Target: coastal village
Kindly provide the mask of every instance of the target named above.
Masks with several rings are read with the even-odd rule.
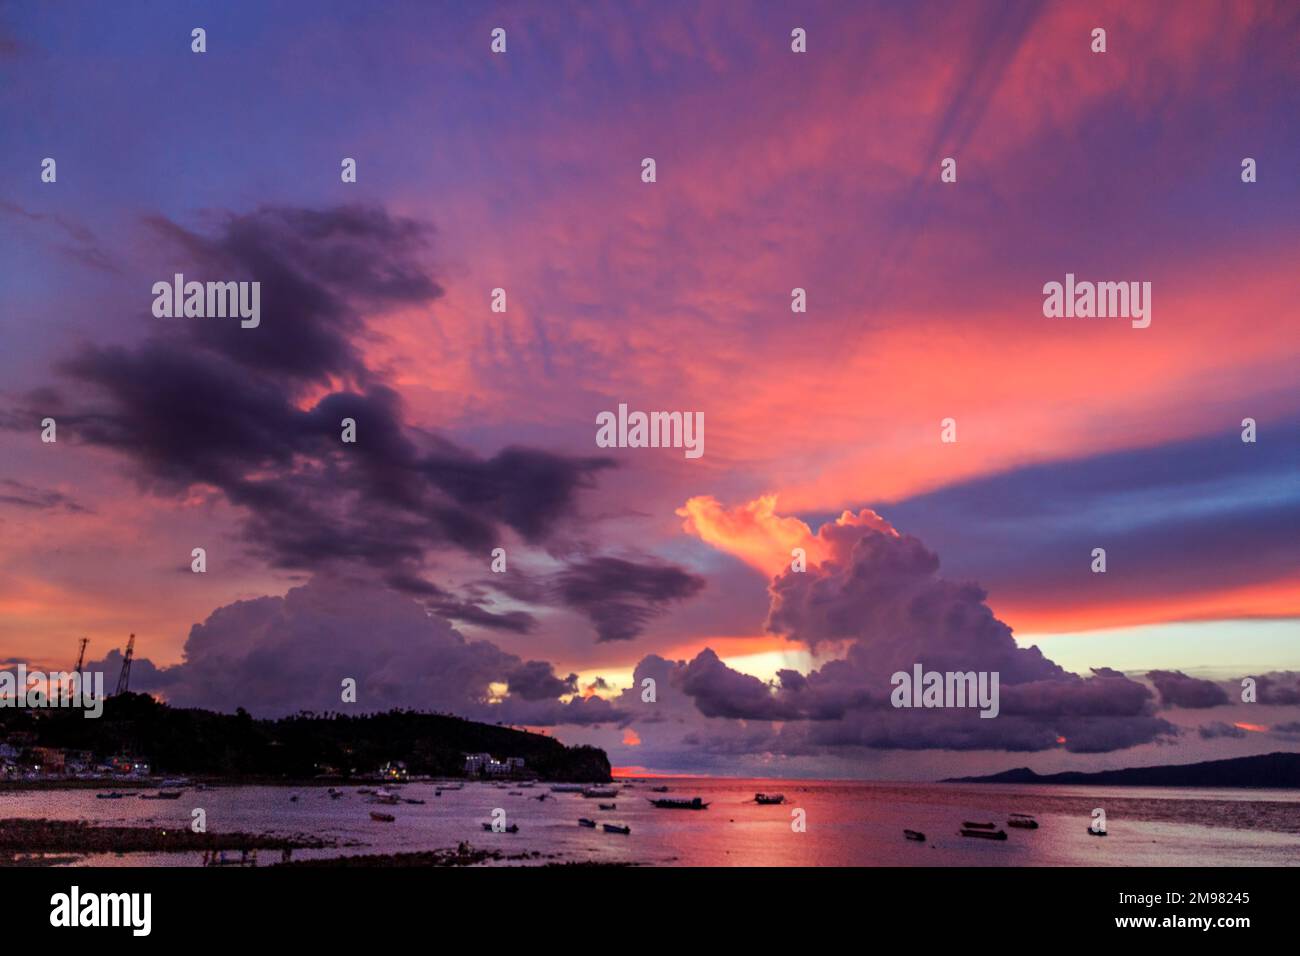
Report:
[[[0,738],[0,782],[56,782],[114,780],[135,780],[148,783],[155,775],[149,757],[128,753],[99,755],[87,750],[68,749],[38,744],[34,733],[16,732]],[[517,756],[496,757],[490,753],[464,753],[463,775],[468,778],[515,779],[536,779],[538,775],[529,771],[526,758]],[[431,774],[410,774],[404,760],[390,760],[368,772],[342,774],[338,768],[323,766],[317,776],[327,780],[347,775],[362,780],[393,781],[434,780]]]

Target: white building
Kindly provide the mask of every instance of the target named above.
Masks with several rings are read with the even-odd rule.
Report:
[[[503,775],[521,771],[525,768],[525,758],[511,757],[501,761],[496,760],[490,753],[480,753],[476,754],[466,754],[464,769],[467,775]]]

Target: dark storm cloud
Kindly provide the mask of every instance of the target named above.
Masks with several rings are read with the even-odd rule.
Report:
[[[503,613],[495,612],[484,606],[479,600],[459,597],[415,575],[397,572],[386,576],[385,583],[395,590],[420,597],[427,608],[447,618],[496,630],[523,633],[531,632],[537,620],[529,613],[517,610]]]
[[[740,718],[762,720],[785,720],[801,716],[797,708],[772,693],[770,687],[758,678],[738,672],[726,666],[711,649],[704,649],[687,666],[681,689],[696,701],[701,713],[708,717]]]
[[[532,543],[544,539],[573,509],[577,493],[612,462],[512,446],[485,458],[408,425],[401,397],[365,365],[361,348],[367,310],[409,305],[430,306],[442,293],[421,259],[429,229],[376,208],[346,207],[322,211],[265,206],[247,215],[225,217],[214,236],[199,235],[160,218],[151,222],[170,252],[163,275],[182,271],[188,280],[257,280],[263,291],[261,324],[245,330],[238,321],[192,318],[159,319],[156,333],[139,347],[86,347],[59,364],[59,372],[74,388],[32,393],[24,410],[5,419],[28,428],[39,410],[57,409],[63,437],[113,449],[129,459],[141,484],[155,494],[179,497],[195,486],[214,487],[243,512],[243,535],[251,552],[277,568],[314,570],[352,563],[379,569],[408,591],[421,591],[419,574],[426,551],[443,546],[481,553],[508,527]],[[486,626],[524,632],[533,621],[525,612],[495,614],[477,601],[428,590],[438,611]],[[356,443],[340,441],[344,418],[356,420]]]
[[[603,556],[586,559],[571,565],[556,577],[554,587],[563,603],[582,612],[593,622],[600,642],[634,639],[642,631],[649,620],[662,611],[665,605],[692,597],[704,587],[704,579],[681,568],[667,564],[633,561],[615,557]]]
[[[577,693],[577,674],[571,673],[563,679],[555,675],[552,665],[546,662],[533,660],[522,663],[507,675],[507,681],[510,692],[530,701],[557,697]]]
[[[1155,670],[1147,673],[1147,678],[1152,681],[1160,695],[1162,705],[1166,707],[1178,707],[1194,709],[1216,707],[1229,703],[1228,694],[1220,685],[1212,681],[1193,678],[1177,671]]]
[[[148,221],[172,248],[183,248],[191,262],[174,267],[189,281],[260,281],[263,324],[255,330],[242,329],[236,321],[190,321],[197,341],[245,367],[299,381],[320,381],[331,375],[363,378],[368,374],[359,346],[365,331],[364,310],[406,305],[428,305],[442,295],[442,289],[417,258],[429,242],[429,229],[415,220],[393,217],[381,208],[350,206],[322,210],[265,205],[252,213],[227,217],[216,237],[201,236],[158,216]]]
[[[619,709],[600,698],[560,700],[576,690],[576,674],[558,678],[549,662],[523,660],[488,641],[466,639],[446,619],[430,614],[419,601],[365,578],[317,576],[281,597],[264,597],[227,604],[190,629],[182,664],[159,669],[143,656],[133,663],[131,689],[162,694],[173,704],[230,712],[241,706],[256,715],[275,716],[305,710],[365,713],[400,708],[450,712],[475,720],[533,725],[610,723],[623,719]],[[114,685],[122,664],[117,650],[88,667],[105,671],[106,685]],[[349,678],[356,682],[356,705],[342,703],[342,682]],[[494,685],[508,687],[504,696],[495,692]]]

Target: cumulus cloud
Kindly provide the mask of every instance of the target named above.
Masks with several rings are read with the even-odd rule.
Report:
[[[878,514],[867,510],[845,514],[803,539],[810,560],[805,572],[791,570],[787,559],[770,586],[769,630],[813,647],[846,647],[843,656],[805,675],[783,670],[771,686],[727,667],[712,651],[704,651],[685,667],[680,686],[704,715],[785,722],[766,744],[784,753],[803,753],[832,748],[1044,750],[1060,746],[1075,752],[1104,752],[1150,742],[1175,733],[1173,726],[1157,716],[1151,689],[1112,670],[1098,667],[1087,678],[1065,671],[1034,647],[1018,647],[1008,626],[994,616],[979,586],[940,578],[938,557],[913,536],[902,534]],[[982,719],[975,708],[904,709],[891,706],[892,674],[911,671],[919,663],[927,672],[997,672],[1000,686],[1000,715],[993,719]],[[709,535],[721,545],[729,528],[739,531],[742,551],[761,551],[754,542],[770,527],[781,550],[796,539],[797,528],[774,514],[767,502],[725,513],[696,499],[687,525]]]
[[[275,716],[306,710],[371,712],[399,708],[449,712],[472,719],[531,725],[607,723],[621,720],[619,709],[599,697],[563,699],[576,691],[577,676],[558,677],[548,662],[521,659],[486,640],[471,640],[412,598],[362,578],[320,575],[283,595],[244,600],[219,608],[189,631],[182,664],[157,669],[147,658],[133,663],[132,690],[160,693],[174,704],[229,712],[241,706],[253,714]],[[115,681],[122,663],[116,651],[90,668],[104,670],[107,682]],[[342,682],[349,677],[356,682],[356,705],[342,703]]]
[[[1212,681],[1193,678],[1177,671],[1154,670],[1145,675],[1155,685],[1164,707],[1179,707],[1196,709],[1216,707],[1229,703],[1227,692],[1218,684]]]
[[[1257,702],[1263,704],[1289,706],[1300,705],[1300,674],[1292,671],[1279,671],[1266,674],[1256,678]]]

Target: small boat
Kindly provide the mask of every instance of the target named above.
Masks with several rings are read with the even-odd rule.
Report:
[[[360,794],[372,794],[376,791],[372,788],[360,788],[356,791]]]
[[[114,791],[107,793],[96,793],[96,799],[122,799],[127,795],[123,793]]]
[[[1091,826],[1089,826],[1088,831],[1089,835],[1105,837],[1107,835],[1107,831],[1103,829],[1095,829]]]
[[[777,794],[757,793],[755,796],[755,803],[762,805],[772,805],[784,803],[786,797],[782,794]]]
[[[611,833],[616,833],[628,835],[631,831],[630,826],[605,823],[602,825],[604,832]]]
[[[556,793],[581,793],[590,788],[585,784],[562,784],[551,785],[550,791]]]
[[[961,836],[1005,841],[1008,835],[1002,830],[993,830],[964,828],[959,831]]]
[[[327,792],[331,799],[340,799],[344,795],[343,792],[335,788],[331,787]]]
[[[651,792],[662,793],[669,792],[669,787],[665,786],[657,786],[651,788]]]
[[[601,787],[591,787],[583,790],[582,794],[584,798],[607,798],[617,796],[618,792],[617,788]]]
[[[648,799],[654,807],[666,809],[676,809],[699,810],[708,808],[709,803],[703,802],[699,796],[692,798],[668,798]]]
[[[1010,827],[1025,829],[1037,829],[1039,825],[1032,815],[1020,813],[1011,813],[1006,824]]]
[[[385,790],[381,789],[374,792],[371,801],[372,803],[394,805],[401,803],[402,798],[396,794]]]
[[[179,799],[182,795],[182,791],[160,791],[154,794],[141,794],[139,799],[146,800],[174,800]]]
[[[290,798],[290,802],[298,802],[300,796],[294,793]]]
[[[545,801],[549,795],[545,793],[543,793],[533,797],[538,801]]]
[[[485,822],[485,823],[480,824],[485,831],[494,832],[518,833],[520,827],[516,824],[511,824],[505,827],[500,831],[496,831],[493,824]]]
[[[995,823],[989,822],[980,822],[964,821],[962,825],[965,828],[969,829],[992,830],[996,829]]]
[[[371,811],[369,814],[372,820],[379,822],[395,822],[396,817],[392,814],[375,811]]]
[[[578,823],[579,827],[591,828],[595,828],[597,824],[593,820],[586,818],[579,818]]]
[[[402,802],[411,805],[425,805],[426,801],[422,799],[408,798],[404,798]]]
[[[599,809],[603,811],[614,810],[618,808],[616,803],[599,803]]]
[[[919,842],[924,842],[926,838],[924,833],[917,831],[908,829],[904,829],[905,838],[912,841]]]

